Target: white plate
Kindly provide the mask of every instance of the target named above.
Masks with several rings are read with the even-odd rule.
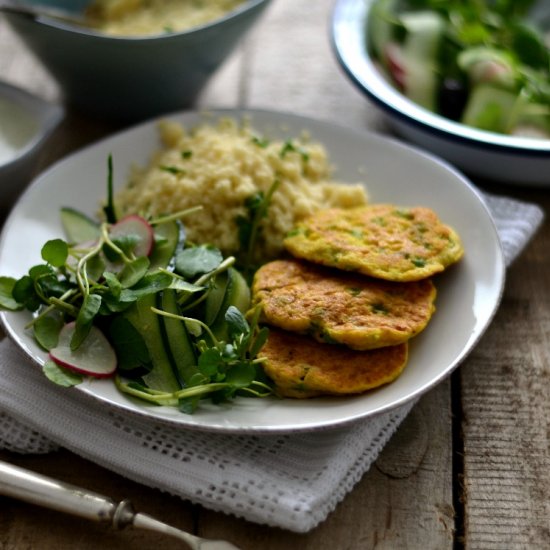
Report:
[[[464,260],[436,279],[438,289],[437,310],[428,328],[412,341],[409,364],[402,375],[392,384],[359,396],[340,398],[319,398],[307,400],[256,399],[242,398],[223,406],[206,405],[190,417],[168,407],[149,406],[119,393],[110,380],[90,380],[68,391],[78,391],[125,410],[190,428],[226,432],[285,432],[333,427],[388,410],[416,398],[447,376],[473,348],[490,322],[497,308],[503,289],[505,270],[499,238],[494,224],[481,198],[467,180],[443,162],[408,146],[378,136],[288,114],[257,111],[219,111],[214,113],[240,117],[245,113],[251,117],[253,127],[267,137],[284,139],[297,136],[305,129],[317,140],[325,145],[335,166],[335,179],[348,182],[365,181],[373,202],[389,201],[404,206],[423,205],[434,208],[442,219],[457,229],[463,240],[466,252]],[[63,235],[59,217],[60,206],[71,206],[93,215],[105,193],[106,160],[109,153],[113,154],[115,169],[114,182],[124,182],[131,164],[144,163],[158,146],[157,124],[153,121],[113,136],[81,151],[56,164],[35,181],[20,200],[7,221],[0,242],[1,275],[18,277],[40,260],[40,248],[46,240]],[[8,333],[34,361],[43,364],[45,356],[24,328],[30,314],[2,312],[0,316]],[[186,125],[195,125],[202,117],[196,113],[184,113],[172,116]]]

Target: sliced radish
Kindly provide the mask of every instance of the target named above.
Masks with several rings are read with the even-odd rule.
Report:
[[[115,224],[110,229],[110,235],[112,239],[125,237],[133,235],[137,236],[137,242],[133,250],[134,254],[138,257],[143,256],[149,256],[153,248],[154,242],[154,231],[151,225],[142,217],[138,215],[128,215]]]
[[[404,91],[406,87],[406,81],[407,79],[405,61],[402,48],[400,45],[394,42],[389,42],[385,47],[384,53],[385,55],[387,67],[395,83],[401,91]]]
[[[73,251],[78,257],[71,255],[67,258],[67,264],[69,267],[76,268],[80,257],[82,256],[97,244],[97,240],[91,240],[76,244],[72,248]]]
[[[51,359],[58,365],[80,373],[100,378],[108,377],[114,374],[117,364],[117,360],[115,352],[108,340],[98,328],[93,326],[85,339],[75,352],[70,349],[70,344],[75,328],[75,321],[65,325],[60,332],[57,346],[51,349],[49,354]]]

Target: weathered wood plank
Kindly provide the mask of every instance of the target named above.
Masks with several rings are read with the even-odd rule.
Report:
[[[350,82],[339,67],[331,49],[329,35],[330,16],[333,4],[332,0],[320,0],[314,3],[302,0],[275,0],[268,9],[266,16],[254,31],[248,43],[247,63],[243,99],[248,107],[277,109],[328,120],[345,125],[382,130],[388,129],[385,122],[363,96]]]
[[[448,471],[451,460],[451,448],[448,434],[440,427],[445,423],[450,423],[449,397],[450,385],[447,381],[426,395],[414,409],[371,469],[361,480],[356,487],[323,523],[305,536],[256,525],[203,510],[199,517],[199,529],[212,538],[233,537],[233,541],[246,549],[281,550],[300,548],[304,550],[329,549],[364,550],[374,548],[379,550],[412,549],[440,550],[452,547],[454,535],[454,513],[451,505],[452,497]],[[445,421],[433,422],[437,416]]]
[[[548,251],[550,247],[550,228],[547,221],[533,243],[509,271],[505,295],[495,322],[462,370],[462,387],[464,419],[462,428],[464,436],[465,541],[467,548],[493,549],[550,548],[550,300],[548,280]],[[550,208],[550,198],[546,196],[541,202],[546,209]]]

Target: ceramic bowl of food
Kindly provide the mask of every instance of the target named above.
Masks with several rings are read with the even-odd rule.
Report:
[[[487,32],[487,25],[475,21],[474,2],[464,2],[464,12],[451,15],[463,25],[458,29],[449,29],[447,7],[438,13],[429,10],[430,1],[423,2],[424,9],[398,13],[394,7],[405,4],[384,0],[338,0],[334,7],[331,30],[334,52],[345,73],[384,113],[395,131],[403,137],[444,158],[471,176],[500,183],[550,187],[550,86],[548,45],[544,43],[542,29],[550,17],[548,6],[535,2],[530,13],[525,15],[485,14],[507,31],[514,26],[514,51],[508,45],[481,47],[475,34]]]
[[[122,120],[137,120],[184,108],[190,105],[215,71],[226,59],[266,7],[270,0],[216,0],[209,2],[180,2],[176,0],[159,3],[168,13],[152,9],[156,2],[124,2],[108,0],[95,1],[92,8],[92,0],[26,0],[24,4],[33,7],[42,5],[85,17],[83,25],[75,25],[49,16],[37,17],[8,13],[4,14],[9,23],[58,83],[67,103],[93,115]],[[178,10],[178,6],[187,6],[186,10]]]
[[[5,214],[30,180],[36,165],[36,161],[42,145],[61,120],[63,116],[63,108],[47,102],[17,87],[0,81],[0,215]]]

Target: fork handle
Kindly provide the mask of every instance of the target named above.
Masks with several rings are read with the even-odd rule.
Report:
[[[132,524],[135,513],[130,502],[125,500],[119,503],[107,497],[55,479],[0,461],[0,494],[69,514],[100,522],[107,523],[119,528]]]

